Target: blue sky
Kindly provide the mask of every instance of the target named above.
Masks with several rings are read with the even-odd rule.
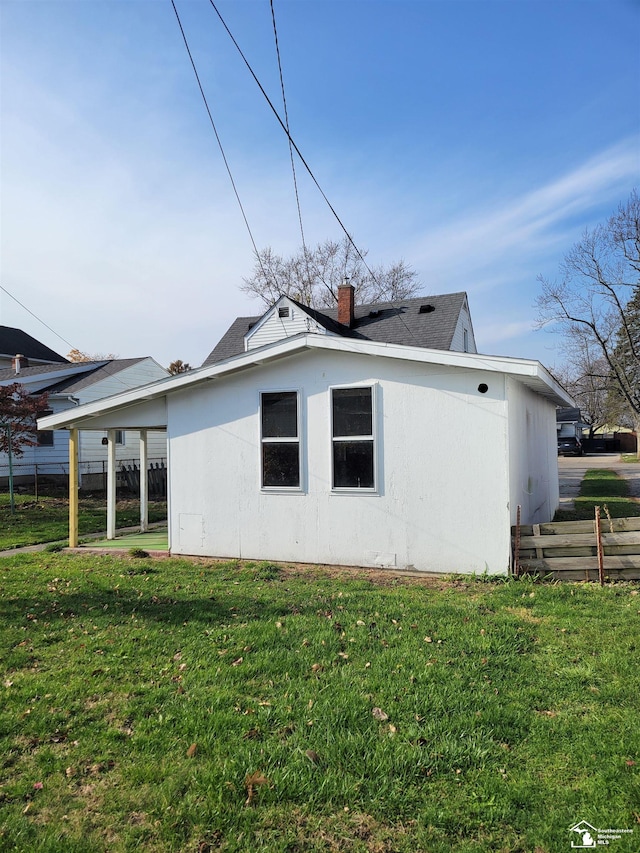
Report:
[[[552,368],[563,361],[556,338],[534,328],[538,273],[555,278],[561,258],[586,229],[605,219],[640,181],[640,2],[629,0],[274,0],[292,135],[334,208],[373,266],[403,259],[418,272],[424,294],[468,291],[478,348],[487,353],[536,358]],[[262,311],[238,289],[253,267],[252,246],[199,93],[170,0],[0,0],[2,71],[0,177],[2,181],[0,284],[63,338],[57,337],[0,290],[0,324],[20,327],[64,355],[72,345],[86,352],[152,356],[165,366],[176,357],[199,366],[235,317]],[[285,255],[299,247],[300,237],[286,138],[207,0],[175,0],[255,241]],[[273,102],[282,108],[269,0],[220,0],[216,4]],[[340,238],[342,231],[301,165],[296,164],[307,243]]]

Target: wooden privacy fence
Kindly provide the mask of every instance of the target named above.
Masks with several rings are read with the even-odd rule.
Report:
[[[153,462],[149,466],[147,471],[149,495],[153,498],[166,498],[167,492],[167,470],[163,462],[154,464]],[[118,474],[121,479],[123,486],[133,493],[139,493],[140,485],[140,468],[134,463],[129,465],[121,464]]]
[[[516,576],[523,574],[536,574],[569,581],[640,580],[640,517],[611,519],[606,516],[602,520],[597,506],[594,521],[553,522],[537,525],[517,525],[512,528],[513,571]]]

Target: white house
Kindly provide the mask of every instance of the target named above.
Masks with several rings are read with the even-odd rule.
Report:
[[[551,520],[559,501],[556,442],[555,408],[573,402],[539,362],[483,355],[463,349],[474,341],[470,320],[458,350],[449,348],[455,335],[440,349],[425,346],[418,322],[457,329],[462,311],[445,322],[434,297],[401,303],[407,310],[386,319],[401,327],[405,342],[367,339],[354,323],[354,308],[348,304],[331,323],[285,296],[239,337],[233,347],[237,351],[217,362],[213,353],[202,368],[40,420],[40,429],[127,429],[166,428],[168,440],[170,550],[174,554],[387,567],[434,572],[485,572],[505,575],[510,564],[510,528],[521,505],[523,524]],[[288,328],[287,321],[302,321],[303,328],[251,344],[270,327]]]
[[[168,376],[168,371],[150,357],[80,362],[69,362],[65,360],[46,362],[40,360],[33,364],[30,357],[14,355],[11,366],[0,367],[0,385],[9,385],[18,382],[33,395],[47,393],[48,413],[57,414],[82,405]],[[23,456],[13,458],[13,468],[16,478],[32,478],[36,472],[43,475],[59,475],[67,472],[69,458],[68,435],[63,432],[40,432],[38,436],[38,445],[24,448]],[[102,475],[107,461],[106,432],[84,431],[79,435],[79,460],[85,485],[89,485],[93,475]],[[116,460],[139,461],[139,433],[120,431],[116,436]],[[166,432],[160,431],[148,435],[148,453],[150,459],[166,459]],[[6,454],[0,454],[0,478],[8,477],[8,459]]]

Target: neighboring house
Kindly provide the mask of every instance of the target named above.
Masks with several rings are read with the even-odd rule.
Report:
[[[34,366],[29,357],[14,357],[12,367],[0,368],[0,386],[19,382],[32,394],[48,393],[48,412],[58,414],[67,410],[168,376],[168,372],[150,357],[80,362],[41,363]],[[66,473],[69,459],[68,438],[64,433],[38,432],[38,445],[24,448],[24,454],[13,459],[15,478],[32,478],[35,473],[53,475]],[[91,485],[91,474],[103,474],[108,454],[104,442],[107,432],[83,431],[79,438],[79,460],[85,486]],[[116,437],[116,460],[136,461],[139,457],[138,434],[120,431]],[[163,431],[149,434],[148,454],[150,459],[166,459],[166,435]],[[0,478],[8,477],[8,460],[6,454],[0,454]]]
[[[25,360],[32,366],[54,363],[67,363],[66,359],[23,331],[16,328],[0,325],[0,370],[14,366],[16,358]]]
[[[261,316],[237,318],[202,365],[208,366],[230,357],[284,338],[307,332],[356,339],[465,352],[477,352],[467,297],[465,292],[407,299],[395,303],[391,302],[353,306],[353,288],[342,286],[339,290],[339,304],[333,309],[313,310],[284,295]]]
[[[315,313],[283,297],[241,335],[242,350],[217,362],[218,346],[202,368],[41,420],[41,427],[56,429],[141,429],[163,425],[168,433],[169,497],[169,545],[173,554],[386,567],[433,572],[507,573],[510,562],[510,528],[521,505],[523,524],[550,521],[559,502],[555,417],[555,407],[574,403],[539,362],[450,350],[452,336],[438,349],[415,343],[367,339],[350,325],[349,294],[346,307],[330,325]],[[407,331],[422,318],[427,323],[449,296],[402,301],[417,308],[413,316],[403,311]],[[281,336],[256,346],[256,337],[280,322]],[[300,322],[303,330],[289,336],[287,322]],[[419,313],[419,304],[433,305],[436,310]],[[297,313],[282,317],[280,310],[287,307]],[[469,320],[467,342],[474,340]]]

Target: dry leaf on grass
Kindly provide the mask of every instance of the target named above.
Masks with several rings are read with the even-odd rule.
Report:
[[[194,757],[197,751],[197,744],[193,742],[187,750],[187,756],[190,758]]]
[[[251,805],[253,801],[256,787],[266,785],[270,786],[271,784],[270,780],[261,773],[261,771],[255,771],[254,773],[248,774],[245,778],[245,786],[247,790],[247,797],[245,801],[245,805]]]
[[[374,707],[372,710],[372,714],[375,719],[381,722],[383,722],[389,719],[388,715],[382,709],[378,707]]]

